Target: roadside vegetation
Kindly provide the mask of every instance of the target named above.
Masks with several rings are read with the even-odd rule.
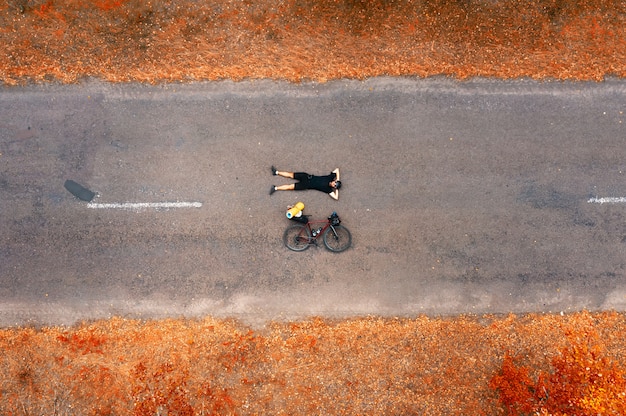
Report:
[[[530,77],[540,79],[601,80],[608,76],[626,76],[626,3],[622,0],[225,0],[5,0],[0,3],[0,79],[8,84],[36,81],[75,82],[87,76],[115,82],[127,81],[150,82],[269,78],[299,82],[305,80],[324,81],[342,78],[364,78],[383,75],[424,77],[443,74],[460,78],[480,76],[504,78]]]
[[[357,318],[338,321],[315,319],[293,322],[274,322],[256,331],[232,321],[215,319],[143,321],[116,318],[69,327],[0,329],[0,375],[0,413],[4,415],[48,414],[113,415],[244,415],[267,414],[304,415],[316,414],[419,415],[621,415],[626,414],[625,348],[626,316],[622,314],[582,312],[568,315],[466,316],[451,318]]]
[[[0,331],[0,413],[4,415],[50,414],[61,415],[197,415],[308,414],[549,415],[626,415],[626,315],[582,312],[571,314],[390,318],[366,317],[337,321],[314,318],[297,322],[273,322],[256,331],[234,321],[212,319],[143,321],[119,318],[80,324],[74,327],[8,328]],[[520,78],[599,81],[609,76],[626,77],[626,3],[622,0],[211,0],[8,0],[0,2],[0,81],[10,86],[32,82],[76,82],[89,76],[112,82],[184,82],[208,80],[276,79],[297,82],[380,76],[430,76]]]

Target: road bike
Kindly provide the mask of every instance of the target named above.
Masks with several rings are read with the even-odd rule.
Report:
[[[352,239],[350,231],[345,227],[339,224],[342,222],[336,212],[333,212],[326,220],[308,221],[308,215],[303,216],[305,223],[301,224],[292,225],[287,228],[283,235],[283,243],[290,249],[294,251],[303,251],[313,244],[317,245],[317,240],[321,237],[325,247],[332,252],[341,252],[350,247]]]

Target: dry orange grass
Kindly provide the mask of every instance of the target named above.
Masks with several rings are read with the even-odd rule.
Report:
[[[8,85],[32,80],[74,82],[84,77],[96,77],[111,81],[152,82],[260,78],[325,81],[340,78],[363,78],[382,75],[397,76],[426,76],[445,74],[462,78],[480,76],[507,78],[520,77],[600,80],[609,75],[621,77],[626,76],[626,2],[621,0],[213,0],[209,2],[190,0],[8,0],[0,3],[0,77]]]
[[[626,315],[613,313],[592,314],[583,312],[565,316],[551,315],[460,317],[452,319],[420,317],[409,319],[364,318],[335,321],[316,319],[287,323],[272,323],[262,330],[254,331],[234,322],[209,318],[198,320],[135,321],[118,318],[90,323],[71,328],[11,329],[0,330],[0,375],[0,414],[10,414],[137,414],[258,414],[308,415],[313,414],[365,414],[492,415],[505,413],[488,381],[499,371],[505,352],[521,357],[530,368],[547,370],[551,360],[568,341],[568,335],[596,332],[608,357],[623,369],[626,362]]]

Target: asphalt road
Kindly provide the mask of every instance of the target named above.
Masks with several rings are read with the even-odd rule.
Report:
[[[626,82],[620,80],[592,83],[475,80],[461,83],[448,79],[382,79],[294,85],[266,81],[155,86],[110,84],[92,81],[70,86],[47,85],[0,89],[0,325],[61,324],[116,315],[141,318],[213,315],[240,319],[257,326],[271,319],[295,319],[313,315],[335,318],[366,315],[400,316],[612,309],[626,310],[626,203],[591,203],[591,197],[626,197]],[[302,253],[289,252],[281,242],[287,204],[304,201],[307,213],[322,219],[335,209],[353,234],[353,248],[338,255],[316,246]],[[324,175],[339,166],[344,184],[338,202],[317,191],[268,193],[270,185],[291,182],[270,175],[270,165]],[[90,207],[63,189],[64,180],[73,179],[99,194],[94,202],[102,204],[181,202],[200,202],[202,207],[123,209]]]

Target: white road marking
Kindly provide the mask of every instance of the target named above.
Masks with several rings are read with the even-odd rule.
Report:
[[[626,203],[626,197],[608,197],[600,198],[594,197],[589,199],[587,202],[590,203],[604,204],[607,203],[611,204],[620,203]]]
[[[130,210],[153,209],[162,209],[185,208],[198,208],[202,207],[202,203],[198,202],[161,202],[159,203],[88,203],[87,206],[93,209],[117,209]]]

